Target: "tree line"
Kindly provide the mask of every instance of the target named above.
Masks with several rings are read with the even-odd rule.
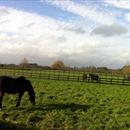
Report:
[[[65,65],[65,63],[61,60],[54,61],[54,63],[53,63],[49,66],[45,66],[39,65],[36,63],[30,63],[27,58],[23,58],[19,64],[18,65],[14,64],[0,64],[1,69],[2,67],[5,68],[16,68],[31,69],[46,69],[61,70],[80,71],[85,71],[93,73],[110,73],[114,74],[115,72],[116,74],[120,73],[118,74],[122,73],[126,75],[130,75],[130,65],[126,65],[121,68],[117,69],[110,69],[106,67],[99,67],[91,66],[81,67],[77,67],[73,66],[73,67]]]

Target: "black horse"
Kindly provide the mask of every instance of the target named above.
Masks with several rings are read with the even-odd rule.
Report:
[[[14,94],[18,93],[18,100],[16,104],[16,107],[20,106],[21,99],[25,91],[27,91],[30,97],[29,99],[32,104],[35,105],[35,93],[32,86],[30,81],[26,79],[24,79],[26,78],[22,76],[17,78],[13,78],[6,76],[1,76],[0,79],[0,109],[2,109],[2,100],[5,93],[12,94]]]
[[[87,73],[84,73],[82,76],[83,81],[88,80],[89,80],[89,77]]]
[[[99,81],[99,76],[96,74],[91,74],[90,72],[89,76],[92,81]]]

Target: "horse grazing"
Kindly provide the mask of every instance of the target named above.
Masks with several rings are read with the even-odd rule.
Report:
[[[96,74],[89,74],[90,79],[93,81],[99,81],[99,76]]]
[[[35,93],[32,86],[30,81],[26,79],[24,79],[26,78],[22,76],[17,78],[12,78],[8,76],[0,76],[0,109],[2,109],[2,100],[5,93],[11,94],[15,94],[18,93],[18,100],[16,104],[16,107],[20,106],[21,99],[25,91],[27,91],[29,95],[30,98],[29,99],[32,104],[35,105]]]
[[[89,80],[88,74],[86,73],[85,72],[82,76],[83,82],[85,80]]]

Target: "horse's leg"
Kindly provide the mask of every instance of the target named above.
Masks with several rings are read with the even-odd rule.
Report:
[[[18,100],[16,106],[17,107],[21,106],[20,105],[21,99],[24,93],[19,93],[18,98]]]
[[[0,110],[2,110],[2,101],[4,94],[4,93],[0,91]]]

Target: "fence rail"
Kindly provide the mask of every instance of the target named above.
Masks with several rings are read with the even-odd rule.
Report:
[[[84,73],[74,73],[67,71],[68,72],[64,71],[60,71],[40,70],[41,71],[37,70],[23,70],[9,69],[3,68],[1,69],[0,70],[0,75],[4,75],[16,77],[20,76],[24,76],[28,78],[46,79],[49,80],[60,80],[69,81],[84,82],[93,83],[108,84],[125,85],[129,85],[130,87],[130,82],[129,80],[125,80],[123,75],[119,77],[111,76],[107,76],[107,77],[103,75],[99,75],[99,77],[100,77],[98,81],[94,80],[87,79],[85,80],[82,78],[83,74]]]

